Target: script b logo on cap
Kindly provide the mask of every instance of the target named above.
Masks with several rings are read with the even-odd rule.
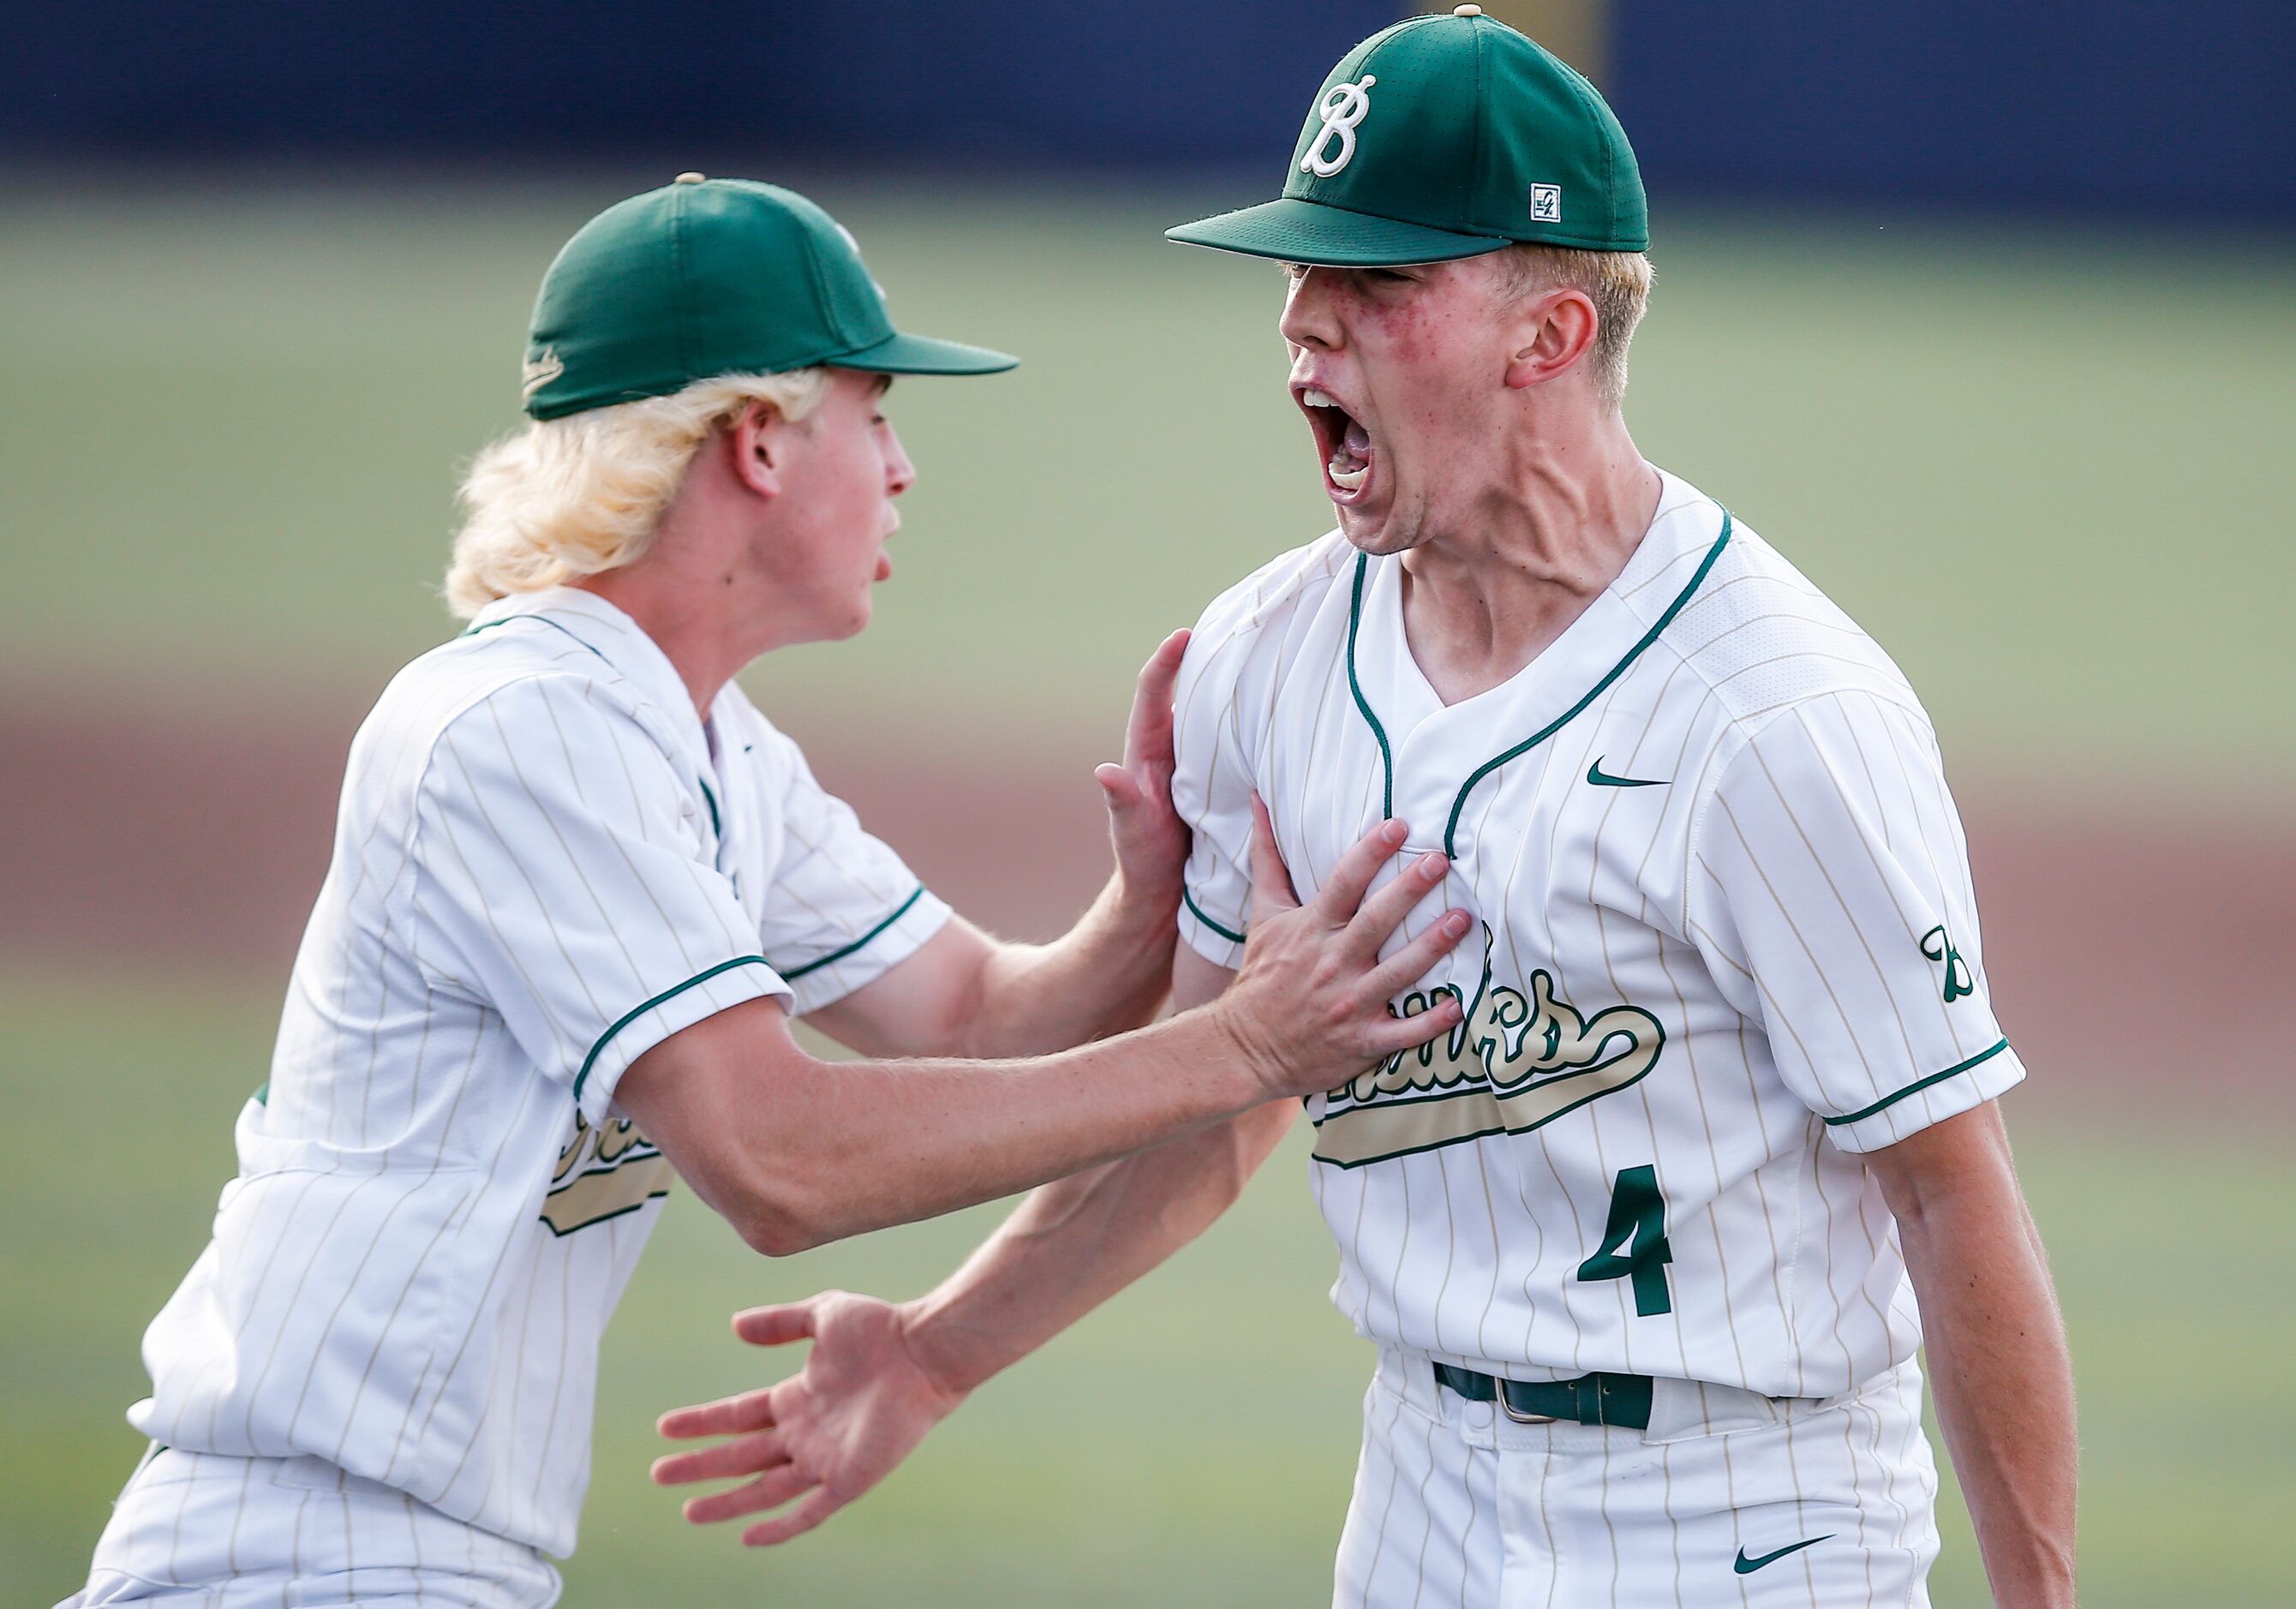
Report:
[[[1367,74],[1356,83],[1342,83],[1329,90],[1316,110],[1324,125],[1321,132],[1300,162],[1301,170],[1321,177],[1331,177],[1345,168],[1356,152],[1356,127],[1362,121],[1368,110],[1368,90],[1377,82],[1375,76]],[[1336,155],[1326,159],[1324,152],[1336,135],[1340,144]]]

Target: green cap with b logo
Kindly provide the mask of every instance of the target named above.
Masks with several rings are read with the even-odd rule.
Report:
[[[775,373],[824,365],[878,373],[972,374],[1009,370],[1019,359],[997,351],[898,331],[849,233],[804,196],[767,184],[687,174],[668,185],[618,203],[591,220],[570,240],[546,273],[534,311],[523,373],[525,412],[538,421],[675,392],[695,382],[736,373]]]
[[[1585,78],[1521,34],[1464,4],[1452,14],[1412,18],[1371,37],[1344,56],[1327,78],[1300,136],[1282,198],[1166,231],[1169,240],[1310,265],[1362,267],[1431,262],[1480,255],[1519,242],[1620,253],[1648,248],[1646,201],[1631,147],[1611,111]]]

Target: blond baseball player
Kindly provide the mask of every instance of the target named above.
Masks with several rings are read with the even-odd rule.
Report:
[[[1164,998],[1185,840],[1165,796],[1177,633],[1145,669],[1123,766],[1102,768],[1119,866],[1103,899],[1067,937],[1042,948],[998,944],[953,915],[813,777],[802,756],[728,678],[765,650],[860,630],[913,470],[881,408],[889,374],[1008,368],[1003,355],[896,332],[849,237],[808,201],[774,186],[691,176],[608,209],[573,237],[544,282],[525,372],[530,427],[476,462],[447,593],[471,628],[397,676],[354,742],[329,873],[297,960],[268,1084],[246,1104],[210,1244],[144,1339],[153,1391],[128,1416],[154,1443],[122,1494],[76,1604],[546,1605],[586,1486],[600,1336],[676,1176],[768,1253],[1004,1194],[1332,1082],[1440,1024],[1392,1020],[1382,1006],[1467,931],[1464,915],[1397,948],[1382,943],[1443,873],[1427,855],[1365,900],[1401,830],[1377,825],[1306,909],[1292,909],[1265,842],[1253,956],[1218,1005],[1128,1036]],[[869,1059],[828,1068],[792,1042],[788,1019],[803,1014]]]
[[[2042,1253],[2014,1177],[1995,1100],[2023,1074],[1991,1011],[1964,843],[1927,714],[1890,659],[1778,553],[1706,494],[1642,460],[1620,417],[1628,347],[1649,287],[1644,197],[1628,142],[1592,87],[1521,36],[1465,8],[1389,29],[1338,63],[1301,132],[1283,199],[1171,231],[1175,239],[1293,264],[1281,327],[1337,530],[1270,562],[1212,604],[1192,638],[1177,691],[1176,804],[1193,832],[1175,988],[1182,1004],[1218,997],[1245,957],[1257,800],[1301,891],[1320,885],[1368,824],[1395,817],[1452,868],[1405,927],[1464,908],[1476,932],[1396,1013],[1462,1008],[1460,1026],[1310,1097],[1311,1184],[1340,1253],[1335,1303],[1380,1352],[1334,1581],[1341,1605],[1921,1605],[1938,1541],[1916,1350],[1926,1337],[1938,1408],[2000,1603],[2070,1604],[2075,1441],[2069,1368]],[[692,1506],[707,1519],[813,1494],[751,1535],[775,1541],[865,1490],[968,1391],[1176,1249],[1222,1210],[1294,1116],[1285,1105],[1046,1188],[939,1291],[900,1309],[840,1293],[743,1317],[751,1340],[817,1339],[803,1374],[767,1391],[670,1416],[668,1433],[738,1438],[664,1461],[663,1479],[758,1474]]]

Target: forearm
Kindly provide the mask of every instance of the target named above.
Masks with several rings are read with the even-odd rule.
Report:
[[[1939,1420],[1970,1510],[1997,1603],[2017,1609],[2072,1605],[2078,1452],[2071,1367],[2041,1242],[2007,1165],[2005,1138],[2000,1170],[1952,1180],[1898,1205],[1902,1241],[1922,1311]]]
[[[759,1249],[774,1253],[950,1211],[1062,1178],[1287,1096],[1300,1096],[1454,1027],[1460,1014],[1456,999],[1402,1020],[1386,1004],[1405,983],[1422,976],[1466,931],[1467,914],[1454,910],[1388,956],[1381,948],[1411,907],[1444,874],[1441,856],[1423,856],[1379,893],[1365,896],[1373,875],[1398,846],[1399,824],[1384,824],[1349,850],[1308,908],[1294,904],[1263,812],[1256,824],[1254,942],[1227,997],[1123,1037],[1024,1061],[876,1060],[828,1066],[796,1047],[781,1003],[765,998],[726,1008],[641,1054],[615,1085],[614,1097],[705,1200]]]
[[[660,1145],[694,1189],[759,1250],[776,1254],[1011,1194],[1226,1118],[1266,1098],[1250,1062],[1212,1013],[1193,1013],[1118,1040],[1025,1060],[986,1063],[934,1059],[824,1063],[797,1055],[767,1071],[756,1065],[756,1041],[734,1008],[691,1030],[677,1064],[650,1068],[644,1057],[624,1077],[617,1099]]]
[[[963,1052],[978,1057],[1038,1055],[1139,1027],[1153,1019],[1168,993],[1172,952],[1176,938],[1177,899],[1144,895],[1128,887],[1120,872],[1113,877],[1068,934],[1043,946],[996,945],[983,965],[975,1006],[960,1030]]]
[[[1031,1352],[1201,1234],[1234,1201],[1285,1132],[1299,1108],[1289,1101],[1268,1104],[1206,1129],[1037,1190],[959,1270],[910,1308],[907,1336],[920,1364],[945,1390],[965,1392]]]

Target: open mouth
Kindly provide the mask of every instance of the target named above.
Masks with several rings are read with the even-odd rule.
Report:
[[[1347,502],[1362,490],[1370,476],[1374,448],[1367,430],[1327,393],[1310,386],[1299,391],[1300,401],[1310,420],[1324,462],[1324,471],[1334,497]]]

